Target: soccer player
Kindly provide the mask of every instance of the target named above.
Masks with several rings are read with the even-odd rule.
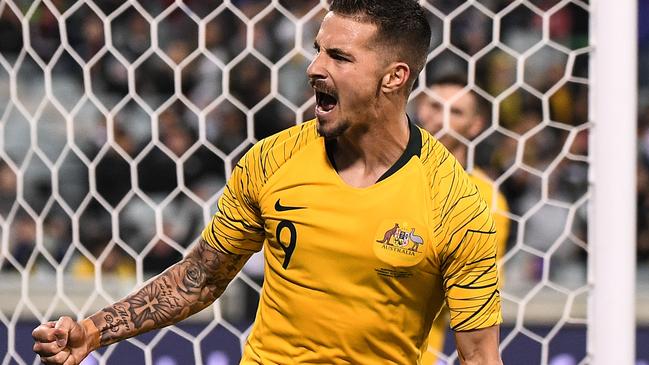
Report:
[[[450,312],[460,358],[465,364],[502,364],[498,352],[500,313],[494,223],[485,202],[456,159],[428,133],[408,122],[405,105],[418,73],[424,65],[431,32],[423,10],[415,0],[334,0],[322,23],[314,44],[317,52],[307,72],[316,95],[316,119],[281,132],[257,143],[237,164],[218,204],[219,211],[186,257],[124,299],[77,323],[67,316],[34,329],[34,349],[46,364],[76,364],[96,348],[177,322],[202,309],[218,298],[252,253],[265,249],[265,276],[256,321],[243,351],[242,364],[417,364],[435,314],[446,300]]]
[[[424,129],[433,134],[443,131],[445,115],[447,115],[448,127],[453,133],[444,133],[439,139],[461,164],[466,165],[468,146],[453,134],[455,133],[465,140],[470,141],[477,137],[486,127],[489,113],[485,104],[473,90],[466,90],[467,80],[458,74],[449,74],[435,80],[429,88],[431,95],[423,93],[416,99],[416,106],[418,121]],[[493,186],[493,181],[478,167],[474,167],[470,174],[470,179],[476,186],[487,203],[491,206],[497,232],[496,236],[498,259],[505,251],[508,237],[510,221],[505,214],[509,211],[508,205],[504,195]],[[437,363],[437,354],[443,351],[444,338],[448,324],[448,311],[445,307],[434,321],[428,339],[428,351],[422,352],[421,365],[433,365]],[[444,112],[448,108],[448,114]]]

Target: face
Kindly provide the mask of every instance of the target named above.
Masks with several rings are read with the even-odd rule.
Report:
[[[448,132],[451,130],[467,139],[471,140],[477,136],[483,128],[485,121],[483,117],[479,114],[476,97],[470,92],[463,92],[461,87],[457,85],[436,85],[431,88],[431,93],[437,97],[437,99],[423,93],[418,103],[417,110],[418,118],[423,128],[432,134],[436,134],[444,129],[443,135],[440,140],[450,150],[462,145],[461,141],[454,137]],[[448,105],[449,110],[447,130],[444,128],[445,105]]]
[[[307,71],[310,83],[316,92],[316,114],[319,133],[326,138],[338,137],[347,129],[360,126],[377,118],[379,113],[378,103],[382,78],[385,71],[385,64],[381,62],[382,58],[375,40],[377,29],[373,24],[355,21],[351,18],[338,15],[330,12],[325,17],[314,43],[317,52]]]

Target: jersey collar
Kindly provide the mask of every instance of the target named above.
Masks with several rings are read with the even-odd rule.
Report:
[[[422,145],[422,138],[420,129],[413,123],[408,116],[408,122],[410,131],[409,138],[407,145],[403,153],[399,159],[376,181],[379,182],[387,178],[395,173],[409,162],[411,158],[415,156],[420,157]]]
[[[376,181],[377,183],[388,178],[395,173],[409,162],[411,158],[415,156],[420,157],[422,145],[422,138],[420,129],[412,122],[409,116],[407,116],[409,128],[409,139],[404,151],[398,160]],[[333,148],[332,143],[336,142],[332,140],[330,141],[325,141],[325,148],[329,161],[335,170],[338,170],[333,155]]]

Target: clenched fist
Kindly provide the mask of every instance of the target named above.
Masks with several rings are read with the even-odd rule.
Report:
[[[88,319],[78,322],[64,316],[55,322],[49,322],[42,324],[33,330],[32,335],[35,341],[33,349],[40,357],[42,362],[46,364],[69,365],[77,365],[91,352],[99,347],[99,335],[97,329],[92,321]]]

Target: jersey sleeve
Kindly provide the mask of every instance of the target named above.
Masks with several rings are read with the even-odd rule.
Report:
[[[261,215],[258,202],[259,191],[263,185],[262,167],[260,161],[260,147],[256,145],[237,163],[225,187],[222,195],[218,201],[218,210],[202,233],[202,238],[212,246],[221,252],[239,254],[250,254],[261,250],[265,238]]]
[[[470,176],[471,180],[477,187],[486,203],[490,208],[494,221],[496,230],[497,257],[500,261],[506,251],[507,240],[509,236],[510,220],[506,213],[509,213],[509,207],[505,196],[494,186],[494,182],[480,170],[475,169]]]
[[[505,214],[509,212],[509,206],[503,194],[497,191],[496,190],[497,195],[496,200],[496,208],[491,210],[496,228],[497,236],[496,242],[497,244],[497,259],[500,260],[504,255],[506,251],[507,241],[509,236],[510,220]]]
[[[481,196],[478,190],[458,163],[453,158],[453,166],[443,180],[440,189],[445,193],[440,201],[442,214],[440,224],[443,242],[439,253],[440,267],[446,292],[446,299],[451,319],[451,328],[456,331],[465,331],[489,327],[502,322],[497,262],[496,233],[495,225],[488,206]]]

